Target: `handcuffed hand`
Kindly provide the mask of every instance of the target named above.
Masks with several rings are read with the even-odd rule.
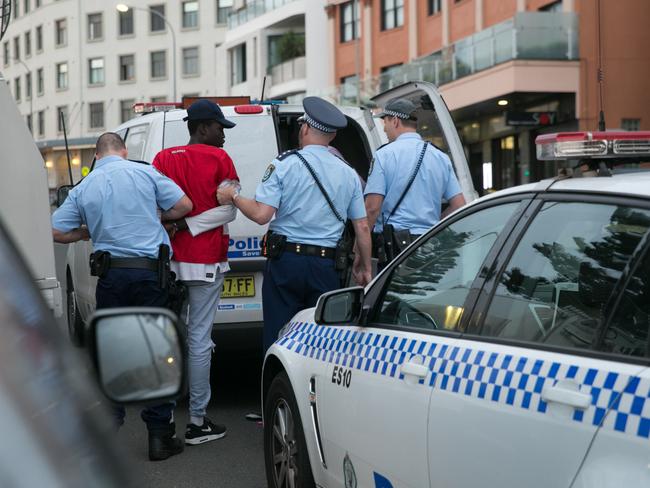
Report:
[[[90,240],[90,235],[87,227],[85,226],[83,226],[78,229],[79,233],[79,240],[83,240],[86,241]]]
[[[222,205],[232,204],[232,200],[233,196],[237,193],[237,188],[233,185],[229,185],[227,186],[223,186],[218,189],[216,195],[218,203]]]
[[[163,225],[168,234],[170,239],[173,239],[175,235],[177,230],[177,226],[173,224],[175,223],[173,222],[169,221],[167,222],[163,222]]]

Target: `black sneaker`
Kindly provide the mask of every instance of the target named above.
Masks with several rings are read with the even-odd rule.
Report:
[[[182,452],[184,447],[182,441],[173,434],[149,433],[149,457],[150,461],[160,461]]]
[[[204,421],[202,426],[197,426],[191,423],[187,425],[185,436],[185,443],[189,445],[196,445],[219,439],[225,437],[226,433],[226,427],[222,425],[212,423],[207,417],[204,417]]]

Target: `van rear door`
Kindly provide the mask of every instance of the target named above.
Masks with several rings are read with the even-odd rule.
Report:
[[[472,201],[478,197],[473,184],[464,150],[450,112],[435,85],[427,82],[410,82],[383,92],[371,100],[382,107],[390,100],[394,98],[407,98],[418,107],[418,131],[424,139],[432,142],[449,155],[452,162],[463,193],[467,202]]]

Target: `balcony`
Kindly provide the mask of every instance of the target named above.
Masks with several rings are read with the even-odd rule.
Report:
[[[245,7],[231,12],[228,17],[228,29],[232,29],[240,26],[266,13],[290,3],[297,1],[298,0],[254,0],[250,1],[247,1]]]
[[[271,80],[271,87],[269,92],[270,98],[280,97],[284,97],[291,94],[299,92],[304,92],[306,88],[306,58],[302,56],[281,63],[270,68]]]
[[[579,59],[578,44],[578,19],[575,13],[524,12],[518,14],[513,18],[484,30],[429,55],[402,66],[395,67],[375,78],[362,80],[359,87],[361,100],[366,100],[376,94],[409,81],[423,80],[441,86],[510,61],[523,60],[573,61]],[[339,86],[333,95],[342,103],[354,103],[356,99],[356,88],[348,85]]]

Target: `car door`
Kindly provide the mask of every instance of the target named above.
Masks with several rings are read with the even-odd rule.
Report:
[[[471,202],[477,198],[463,146],[450,113],[436,86],[428,82],[410,82],[384,92],[371,99],[379,106],[384,106],[388,101],[394,98],[405,98],[413,102],[418,109],[416,113],[418,120],[418,132],[424,139],[433,143],[449,156],[451,160],[464,196],[467,202]]]
[[[449,374],[447,367],[455,357],[458,332],[467,303],[471,302],[471,289],[488,254],[507,239],[507,231],[526,206],[517,198],[468,209],[419,240],[387,269],[369,291],[364,306],[369,307],[369,317],[364,327],[339,327],[328,335],[330,352],[319,408],[324,454],[331,486],[350,486],[350,472],[358,482],[358,486],[417,487],[429,486],[427,423],[431,393]]]
[[[604,311],[616,283],[645,232],[650,228],[650,207],[638,201],[622,201],[585,195],[577,202],[568,197],[546,197],[536,202],[536,212],[525,231],[500,257],[501,264],[488,278],[466,332],[459,342],[455,373],[446,387],[433,393],[428,427],[431,485],[454,487],[489,486],[567,487],[571,484],[600,424],[617,428],[618,422],[607,415],[635,383],[645,366],[628,362],[616,362],[595,350],[594,344],[605,321]],[[632,408],[628,402],[619,404],[623,414],[630,414]]]

